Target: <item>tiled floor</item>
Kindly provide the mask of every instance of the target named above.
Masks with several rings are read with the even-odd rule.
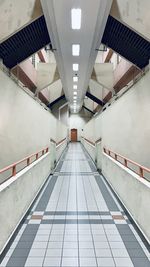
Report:
[[[150,266],[150,255],[143,241],[136,231],[130,219],[120,205],[103,178],[97,172],[94,165],[89,157],[80,144],[71,144],[60,160],[54,175],[49,178],[33,208],[8,251],[0,266],[15,267],[22,267],[55,266],[71,267],[75,266],[88,267],[93,267],[97,266],[106,267],[120,266],[129,267],[133,266],[138,267],[146,267]]]

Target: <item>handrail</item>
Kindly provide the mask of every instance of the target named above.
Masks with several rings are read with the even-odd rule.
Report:
[[[102,140],[102,138],[100,138],[96,140],[95,143],[96,144],[101,142]]]
[[[17,170],[16,168],[19,164],[25,162],[26,160],[26,166],[24,167],[20,170],[18,172],[22,170],[24,168],[30,165],[33,161],[31,163],[31,158],[35,156],[35,160],[34,161],[38,160],[40,157],[47,153],[48,153],[49,149],[48,147],[45,149],[43,149],[37,152],[30,155],[31,156],[26,157],[21,160],[18,161],[14,163],[9,165],[10,166],[4,167],[4,168],[0,170],[0,174],[1,174],[11,169],[12,169],[12,173],[11,177],[16,175],[17,174]],[[11,178],[9,177],[7,178],[5,179],[7,179]],[[2,183],[6,181],[6,180],[2,182]],[[40,155],[38,154],[43,153]]]
[[[150,173],[150,169],[139,164],[135,162],[134,161],[127,158],[117,153],[112,151],[105,148],[103,148],[104,152],[105,153],[114,159],[119,162],[126,167],[132,170],[132,171],[136,173],[141,177],[146,179],[146,177],[144,177],[144,171]],[[134,170],[130,168],[129,168],[128,163],[130,163],[136,166],[137,168],[138,166],[138,172],[137,172]],[[123,159],[123,163],[119,161],[118,157]]]
[[[56,141],[55,140],[51,138],[50,141],[55,144],[56,144]]]
[[[56,143],[56,147],[62,144],[67,138],[65,138]]]
[[[82,137],[85,141],[89,143],[90,145],[95,146],[95,143],[84,137]]]

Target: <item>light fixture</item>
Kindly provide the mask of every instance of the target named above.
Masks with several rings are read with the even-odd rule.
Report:
[[[80,29],[81,27],[81,9],[77,8],[79,9],[72,9],[71,12],[71,23],[72,29]]]
[[[80,52],[80,45],[78,44],[73,44],[72,47],[72,55],[75,56],[79,56]]]
[[[72,101],[75,103],[78,101],[74,100]]]
[[[73,99],[77,99],[77,96],[73,96]]]
[[[75,63],[73,65],[73,71],[78,71],[79,69],[79,64]]]
[[[78,77],[76,76],[73,77],[73,82],[78,82]]]
[[[73,92],[74,95],[77,95],[77,92]]]
[[[77,89],[77,85],[73,85],[73,89]]]

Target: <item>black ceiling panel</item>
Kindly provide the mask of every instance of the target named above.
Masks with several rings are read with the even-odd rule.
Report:
[[[42,48],[50,43],[50,39],[47,28],[44,16],[41,16],[30,24],[21,30],[16,33],[6,40],[0,44],[0,56],[3,60],[4,65],[9,68],[16,66],[16,65],[32,55]]]
[[[109,47],[134,64],[141,69],[145,67],[145,66],[149,64],[150,54],[150,42],[149,42],[132,30],[111,16],[109,15],[106,25],[102,40],[102,43]]]

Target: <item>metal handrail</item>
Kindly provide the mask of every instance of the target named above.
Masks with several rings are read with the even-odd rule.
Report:
[[[111,157],[126,167],[130,169],[134,172],[138,174],[141,177],[147,179],[144,176],[144,171],[150,173],[150,169],[139,164],[135,162],[134,161],[127,158],[117,153],[105,148],[103,148],[105,154],[109,155]],[[130,163],[137,167],[138,167],[138,172],[137,172],[129,167],[128,164],[129,163]],[[123,163],[119,161],[118,157],[123,159]]]
[[[64,143],[64,141],[68,138],[65,138],[56,143],[56,148],[59,146]]]
[[[26,157],[21,160],[18,161],[14,163],[9,165],[10,166],[4,167],[4,168],[0,170],[0,174],[1,174],[11,169],[12,169],[12,171],[11,177],[9,177],[5,179],[7,179],[11,178],[13,175],[14,177],[17,173],[17,171],[16,167],[21,163],[26,162],[26,166],[24,167],[20,170],[18,172],[20,171],[31,164],[33,161],[31,163],[31,158],[35,156],[35,160],[34,161],[38,160],[40,157],[47,153],[48,153],[49,149],[48,147],[42,150],[40,150],[40,151],[30,155],[31,156]],[[2,182],[2,183],[6,181],[6,180]],[[38,154],[42,153],[41,154],[41,155]]]
[[[80,137],[82,138],[91,145],[95,147],[95,143],[84,137]]]

